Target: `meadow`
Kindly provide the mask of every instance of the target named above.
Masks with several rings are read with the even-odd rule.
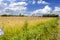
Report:
[[[52,17],[47,18],[49,17],[44,18],[46,17],[0,17],[0,28],[3,32],[2,36],[1,34],[0,36],[0,40],[58,40],[58,34],[57,36],[58,32],[58,18]]]

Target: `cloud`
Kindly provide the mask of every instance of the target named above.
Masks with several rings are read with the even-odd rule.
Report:
[[[26,11],[27,9],[26,5],[28,4],[25,2],[16,2],[18,3],[13,3],[8,6],[10,7],[6,7],[5,10],[6,14],[8,12],[12,14],[18,13],[16,14],[21,13],[22,13]]]
[[[57,14],[60,16],[60,7],[55,7],[52,13]]]
[[[32,12],[30,13],[32,14],[36,14],[34,15],[39,14],[45,14],[50,13],[52,9],[47,5],[42,9],[38,9]]]
[[[7,4],[2,1],[4,0],[0,0],[0,16],[2,14],[5,7],[7,7]]]
[[[35,4],[37,2],[34,0],[32,2],[32,4]]]
[[[17,14],[26,12],[27,8],[26,6],[29,5],[25,2],[16,2],[10,3],[8,6],[7,3],[1,2],[0,7],[0,14],[12,14],[16,15],[14,14],[19,15]],[[11,0],[9,0],[9,1],[10,1]]]
[[[29,5],[28,2],[24,2],[28,0],[19,1],[21,2],[16,2],[16,0],[6,0],[10,2],[9,4],[5,3],[4,4],[4,0],[0,0],[0,15],[3,14],[11,14],[18,15],[19,13],[23,13],[22,14],[27,12],[27,8],[28,10],[27,5]],[[32,12],[30,13],[33,14],[43,14],[52,13],[60,15],[60,7],[55,7],[53,11],[52,8],[47,5],[44,7],[45,8],[35,10]],[[31,1],[32,0],[30,0],[33,5],[34,4],[36,3],[41,4],[50,4],[47,2],[42,0],[38,0],[38,2],[34,0]],[[28,15],[28,14],[29,13],[25,14]]]
[[[60,7],[55,7],[54,11],[58,12],[57,11],[59,12],[60,11]]]
[[[41,0],[36,0],[38,1],[34,0],[29,0],[28,2],[33,4],[37,4],[35,3],[40,4],[50,4],[48,2]]]
[[[0,4],[2,1],[4,0],[0,0]]]
[[[41,0],[40,0],[36,3],[41,4],[50,4],[48,2]]]
[[[17,1],[15,0],[6,0],[9,1]]]
[[[6,0],[9,1],[11,3],[15,2],[17,0]]]
[[[19,2],[17,3],[13,3],[9,5],[10,6],[4,9],[8,9],[15,10],[20,10],[21,11],[22,10],[23,11],[27,9],[27,7],[24,7],[28,4],[25,2]]]
[[[46,14],[51,14],[49,13],[53,14],[56,14],[60,16],[60,7],[55,7],[53,11],[52,8],[47,5],[44,7],[45,8],[34,10],[36,11],[31,12],[31,15],[35,14],[33,15],[41,14],[39,15],[43,14],[41,15]]]

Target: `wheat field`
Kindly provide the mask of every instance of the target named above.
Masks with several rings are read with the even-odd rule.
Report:
[[[58,25],[58,18],[51,17],[47,18],[49,17],[44,18],[46,17],[0,17],[0,28],[2,31],[4,33],[0,35],[0,40],[58,40],[58,35],[57,37],[58,31],[58,27],[57,29]]]

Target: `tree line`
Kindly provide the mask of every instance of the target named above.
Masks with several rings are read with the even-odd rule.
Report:
[[[0,16],[5,17],[15,16],[18,17],[25,17],[27,15],[18,14],[20,15],[14,15],[8,14],[10,15],[4,14],[2,15],[0,15]],[[42,17],[59,17],[59,15],[55,14],[43,14]],[[37,16],[40,17],[42,16]],[[32,14],[32,16],[33,16],[33,15]]]
[[[55,14],[45,14],[41,17],[59,17],[59,15]]]
[[[22,14],[17,15],[7,14],[9,15],[5,14],[1,14],[3,15],[0,15],[2,17],[7,17],[14,16],[18,17],[16,16],[24,17],[26,15],[20,15]]]

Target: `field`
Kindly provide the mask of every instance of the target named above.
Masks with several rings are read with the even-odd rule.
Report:
[[[58,18],[56,18],[50,17],[52,18],[48,17],[50,18],[46,17],[47,18],[43,17],[0,17],[0,29],[2,30],[3,34],[0,35],[0,40],[58,40],[58,34],[57,36],[58,32]],[[1,33],[1,32],[0,31],[0,33]]]

